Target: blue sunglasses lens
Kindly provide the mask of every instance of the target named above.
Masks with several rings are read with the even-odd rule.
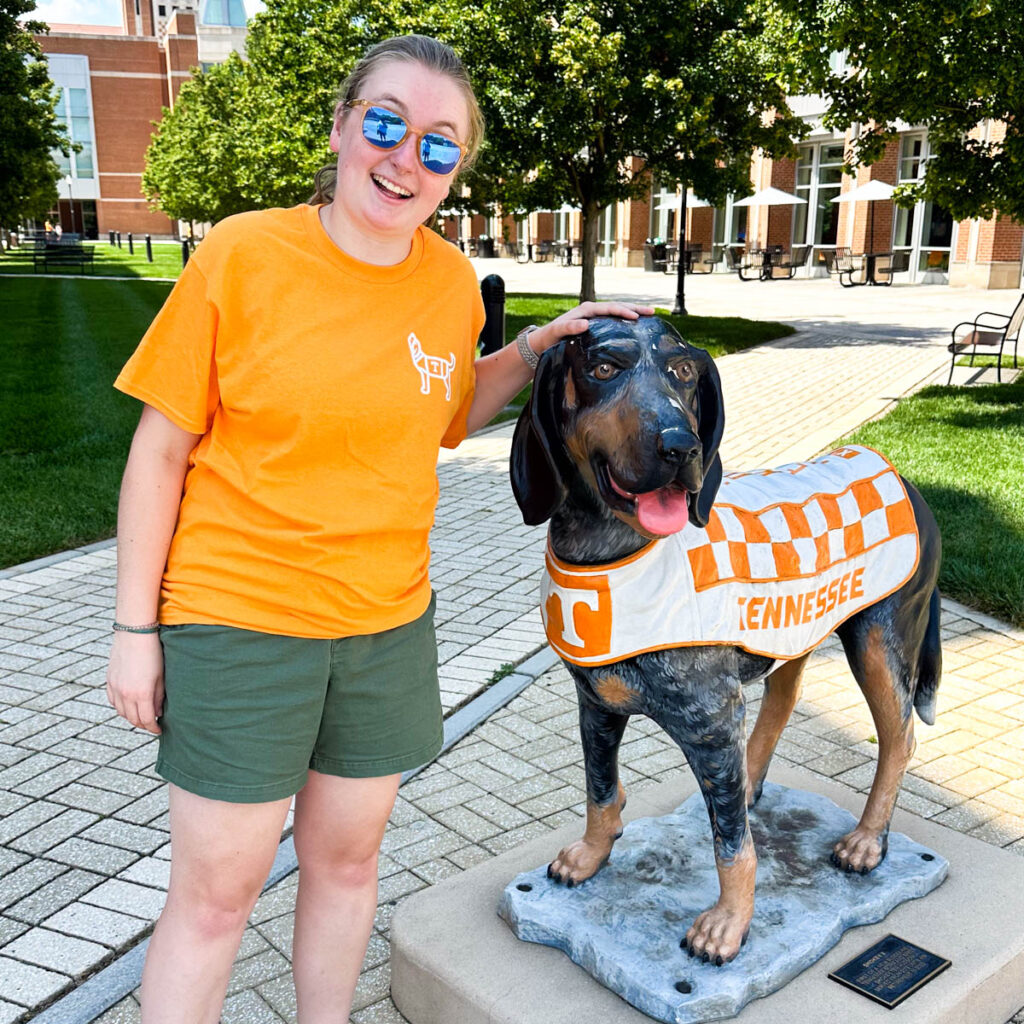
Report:
[[[370,144],[382,149],[391,149],[401,142],[407,131],[407,124],[401,116],[384,108],[374,106],[367,108],[362,124],[362,129],[364,137]]]
[[[423,165],[427,170],[440,175],[448,174],[456,168],[461,158],[461,149],[455,142],[441,135],[433,133],[427,133],[420,139],[420,158]]]
[[[408,131],[407,123],[401,115],[382,107],[371,106],[366,109],[362,123],[362,133],[367,142],[380,149],[390,150],[402,142]],[[452,172],[458,165],[462,156],[461,148],[455,141],[436,133],[425,133],[419,141],[419,157],[424,167],[435,174],[444,175]]]

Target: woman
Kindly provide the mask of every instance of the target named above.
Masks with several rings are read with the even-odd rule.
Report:
[[[293,964],[301,1022],[346,1021],[376,908],[377,854],[402,772],[436,756],[442,736],[427,545],[437,495],[436,454],[487,423],[530,378],[537,353],[601,315],[637,316],[633,306],[585,303],[498,353],[473,362],[484,313],[473,269],[457,250],[423,227],[481,143],[482,119],[466,73],[452,52],[432,39],[412,35],[373,47],[345,83],[329,142],[339,159],[331,202],[231,217],[211,230],[116,384],[145,403],[126,467],[119,510],[117,608],[107,691],[113,704],[130,723],[161,735],[157,771],[170,782],[172,865],[167,903],[153,935],[142,979],[144,1021],[216,1022],[245,922],[271,866],[291,799],[295,797],[294,839],[300,867]]]

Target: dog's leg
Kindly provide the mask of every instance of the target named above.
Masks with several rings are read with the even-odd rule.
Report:
[[[604,710],[579,688],[579,718],[585,765],[587,796],[587,822],[583,838],[564,848],[548,867],[548,876],[571,887],[594,875],[609,857],[614,842],[622,833],[621,811],[625,805],[625,791],[618,779],[618,750],[629,716]]]
[[[809,654],[784,663],[765,680],[763,697],[757,719],[747,744],[747,768],[746,801],[748,807],[752,807],[759,798],[769,765],[781,734],[799,698],[803,671]]]
[[[680,945],[693,955],[720,966],[736,957],[747,935],[754,908],[754,891],[757,860],[747,821],[745,741],[743,696],[739,684],[726,681],[711,683],[704,680],[690,693],[678,693],[678,698],[658,709],[656,718],[681,748],[697,780],[709,814],[714,840],[716,866],[721,892],[715,905],[699,914]]]
[[[866,874],[878,865],[886,855],[889,824],[897,799],[902,779],[915,747],[911,701],[910,672],[896,644],[887,642],[888,631],[877,621],[846,634],[841,634],[854,675],[866,698],[877,732],[879,753],[875,777],[861,818],[856,828],[835,844],[831,860],[841,870]]]

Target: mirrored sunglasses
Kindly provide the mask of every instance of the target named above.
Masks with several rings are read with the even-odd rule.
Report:
[[[419,141],[417,151],[420,162],[427,171],[439,175],[448,175],[456,169],[463,158],[464,148],[462,144],[436,132],[424,132],[412,129],[401,115],[389,109],[366,100],[351,100],[346,106],[364,108],[362,123],[362,133],[365,140],[376,148],[390,150],[397,148],[410,133]]]

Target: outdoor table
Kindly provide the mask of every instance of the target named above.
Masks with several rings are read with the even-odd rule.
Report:
[[[755,257],[760,256],[762,261],[759,275],[761,281],[772,280],[775,263],[775,258],[780,256],[784,248],[780,245],[767,246],[759,250],[751,250],[751,256]]]
[[[876,279],[876,262],[879,257],[885,257],[890,258],[894,255],[892,251],[881,251],[861,254],[854,254],[863,257],[865,264],[865,275],[862,284],[867,285],[876,285],[880,283]]]

